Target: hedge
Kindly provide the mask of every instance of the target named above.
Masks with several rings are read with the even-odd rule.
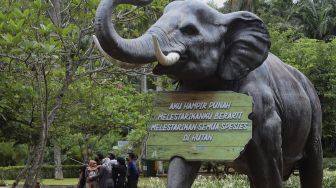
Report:
[[[11,179],[15,179],[16,177],[24,167],[25,166],[11,166],[7,167],[0,167],[0,179],[6,179],[10,180]],[[78,178],[79,176],[80,170],[82,166],[80,165],[64,165],[62,166],[63,174],[64,178]],[[56,168],[52,165],[46,165],[42,167],[42,170],[40,178],[46,179],[45,178],[51,179],[54,178],[54,168]]]

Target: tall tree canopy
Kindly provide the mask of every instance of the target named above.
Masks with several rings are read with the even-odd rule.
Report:
[[[34,0],[28,3],[24,1],[13,1],[9,0],[2,2],[0,9],[0,37],[4,40],[0,40],[0,64],[1,70],[0,81],[5,84],[0,86],[1,91],[0,98],[0,109],[1,135],[5,135],[7,139],[11,139],[18,143],[28,143],[31,153],[27,162],[25,171],[26,179],[24,187],[33,187],[38,177],[44,158],[44,153],[52,126],[56,122],[63,122],[58,117],[66,117],[65,115],[61,116],[63,110],[67,111],[63,106],[67,96],[73,89],[73,84],[83,81],[85,77],[91,79],[99,84],[103,80],[107,82],[120,82],[121,78],[116,77],[112,78],[108,75],[115,74],[130,74],[134,75],[143,74],[142,70],[127,71],[119,69],[110,62],[105,61],[95,49],[91,37],[94,32],[94,16],[99,0],[86,1],[76,0],[63,1],[57,0],[46,1],[40,0]],[[166,1],[159,1],[146,8],[123,6],[116,12],[114,17],[117,21],[123,35],[136,35],[142,31],[140,25],[144,28],[150,23]],[[113,114],[113,109],[108,110],[101,102],[117,102],[102,100],[103,96],[97,99],[84,101],[90,104],[76,103],[73,113],[82,113],[82,117],[76,116],[74,124],[81,125],[91,122],[88,126],[106,124],[112,120],[105,122],[101,119]],[[138,104],[134,102],[125,109],[129,110],[122,113],[124,115],[130,113],[131,117],[122,117],[126,120],[138,120],[134,116],[145,116],[146,110],[141,113],[132,112],[140,109],[133,107]],[[84,90],[89,81],[82,83],[80,92],[86,92],[84,100],[92,97],[97,97],[96,93]],[[137,92],[128,92],[129,98],[137,97]],[[132,23],[136,23],[138,27],[132,27]],[[136,11],[138,17],[134,17]],[[130,85],[124,88],[134,87]],[[115,122],[116,126],[121,124]],[[129,121],[133,123],[138,126],[135,122]]]

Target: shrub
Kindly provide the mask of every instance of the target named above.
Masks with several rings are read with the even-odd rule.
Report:
[[[323,158],[323,168],[325,169],[336,170],[336,158]]]

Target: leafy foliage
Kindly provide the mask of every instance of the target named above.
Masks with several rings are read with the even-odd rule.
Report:
[[[297,33],[302,33],[305,37],[328,41],[332,39],[336,34],[336,22],[335,18],[336,14],[336,0],[301,0],[297,1],[287,0],[273,0],[271,1],[265,1],[260,4],[255,12],[262,18],[265,23],[275,26],[285,32],[288,29],[293,29]]]
[[[296,24],[300,25],[300,29],[307,37],[326,40],[330,40],[336,33],[336,0],[300,0],[294,8],[294,13],[290,16],[295,22]]]
[[[68,91],[66,99],[60,114],[62,118],[54,122],[64,128],[59,129],[58,127],[53,128],[55,132],[53,136],[61,138],[67,138],[71,140],[67,145],[73,146],[74,142],[86,147],[80,149],[83,151],[88,151],[89,155],[93,156],[94,152],[100,151],[106,154],[112,150],[112,146],[116,145],[116,142],[121,139],[125,139],[122,134],[123,128],[128,127],[133,130],[133,134],[140,131],[142,136],[149,113],[150,107],[150,94],[141,94],[135,90],[134,85],[117,81],[113,82],[109,82],[103,85],[98,85],[93,81],[85,78],[73,84]],[[142,138],[141,138],[131,137],[135,142]],[[70,133],[62,131],[62,129]]]
[[[0,142],[0,158],[3,160],[0,160],[0,166],[13,166],[17,164],[22,165],[23,165],[27,154],[27,149],[25,145],[16,145],[12,142]],[[1,179],[1,175],[0,177]]]
[[[229,12],[240,11],[246,11],[255,12],[255,11],[260,3],[260,1],[258,0],[229,0],[225,2],[224,3],[223,11],[227,13]]]
[[[35,0],[29,3],[22,1],[5,1],[0,8],[0,37],[4,40],[0,40],[1,81],[8,82],[0,87],[1,91],[0,99],[1,135],[5,135],[5,140],[11,139],[17,143],[25,143],[31,145],[34,151],[26,182],[32,185],[43,162],[43,158],[46,145],[51,146],[47,141],[50,131],[56,121],[63,129],[67,124],[60,117],[66,117],[65,113],[70,113],[62,107],[67,94],[72,94],[67,91],[72,89],[75,81],[89,78],[96,82],[100,75],[112,82],[119,80],[118,76],[112,79],[107,76],[111,74],[125,74],[130,73],[114,67],[112,63],[106,62],[94,48],[91,37],[94,31],[93,22],[98,0],[90,1],[73,0],[69,1],[60,1],[56,0],[48,1]],[[97,89],[97,93],[90,94],[89,88],[92,84],[83,83],[79,92],[86,92],[85,97],[78,95],[76,97],[85,99],[86,104],[81,103],[73,104],[77,107],[71,115],[75,118],[70,119],[73,124],[77,126],[87,124],[91,133],[88,137],[98,138],[103,136],[102,132],[110,135],[111,126],[104,130],[100,127],[114,120],[106,116],[112,116],[118,120],[124,118],[125,123],[133,123],[137,125],[139,118],[143,113],[127,115],[127,111],[136,109],[133,102],[126,111],[115,114],[111,106],[108,110],[101,102],[109,102],[120,104],[127,99],[114,98],[97,95],[101,90]],[[68,135],[75,128],[53,130],[53,138]],[[68,141],[72,139],[61,139],[57,142]],[[134,92],[129,94],[137,96],[138,93]],[[83,137],[83,135],[77,133],[77,137]],[[96,74],[105,70],[104,74]],[[134,85],[128,87],[134,90]],[[93,100],[86,100],[91,96]],[[105,123],[104,119],[110,120]],[[117,122],[114,126],[121,124]]]
[[[0,74],[0,114],[0,140],[15,140],[16,144],[25,143],[32,137],[36,136],[37,133],[33,124],[31,123],[35,120],[30,115],[35,107],[31,101],[36,99],[36,93],[33,89],[31,83],[24,80],[20,80],[14,77],[16,74],[12,74],[12,70]],[[22,75],[23,79],[26,76]]]

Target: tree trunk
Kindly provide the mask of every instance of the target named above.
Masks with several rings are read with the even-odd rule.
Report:
[[[33,146],[29,146],[27,160],[24,170],[23,168],[17,176],[12,185],[12,188],[15,188],[17,186],[21,179],[25,178],[27,172],[31,164],[32,160],[33,152],[35,149]]]
[[[51,114],[48,115],[48,102],[49,98],[48,93],[48,87],[45,70],[44,69],[44,65],[40,65],[37,63],[35,67],[36,69],[37,86],[39,91],[38,102],[41,123],[39,139],[33,152],[33,159],[31,164],[23,187],[26,188],[34,188],[39,177],[40,171],[42,167],[44,154],[45,149],[48,137],[48,130],[53,121],[56,111],[60,105],[62,97],[58,97],[56,101],[55,110],[51,111]],[[51,6],[49,11],[51,19],[56,26],[60,26],[61,22],[60,11],[60,0],[51,0]],[[63,91],[64,87],[60,90]]]
[[[33,159],[32,163],[29,169],[28,174],[25,181],[23,188],[31,188],[35,187],[37,181],[39,177],[38,177],[40,173],[39,173],[42,166],[44,154],[45,147],[47,139],[47,135],[45,130],[44,131],[41,131],[40,137],[34,152]],[[46,126],[43,122],[43,126],[46,130]]]
[[[163,91],[162,85],[162,81],[159,77],[157,78],[156,79],[156,91]]]
[[[40,129],[40,133],[38,141],[36,144],[36,147],[34,151],[32,163],[30,167],[23,187],[26,188],[31,188],[35,187],[36,182],[38,179],[39,173],[43,163],[43,160],[45,148],[47,142],[48,134],[48,126],[49,128],[48,121],[48,87],[44,68],[44,64],[35,66],[38,92],[38,108],[40,115],[40,120],[41,124]]]
[[[141,82],[140,84],[141,88],[140,91],[141,89],[141,93],[146,93],[147,91],[147,75],[144,74],[140,76],[142,77],[140,78]],[[145,72],[145,71],[146,70],[142,71]]]
[[[49,12],[51,19],[55,25],[59,27],[60,25],[61,27],[61,16],[60,11],[61,13],[60,6],[60,0],[51,0],[51,2],[52,4]]]
[[[54,148],[53,146],[54,156],[54,160],[55,168],[54,177],[55,179],[60,180],[64,179],[63,174],[62,168],[61,153],[61,148],[58,142],[54,140],[53,142]]]

